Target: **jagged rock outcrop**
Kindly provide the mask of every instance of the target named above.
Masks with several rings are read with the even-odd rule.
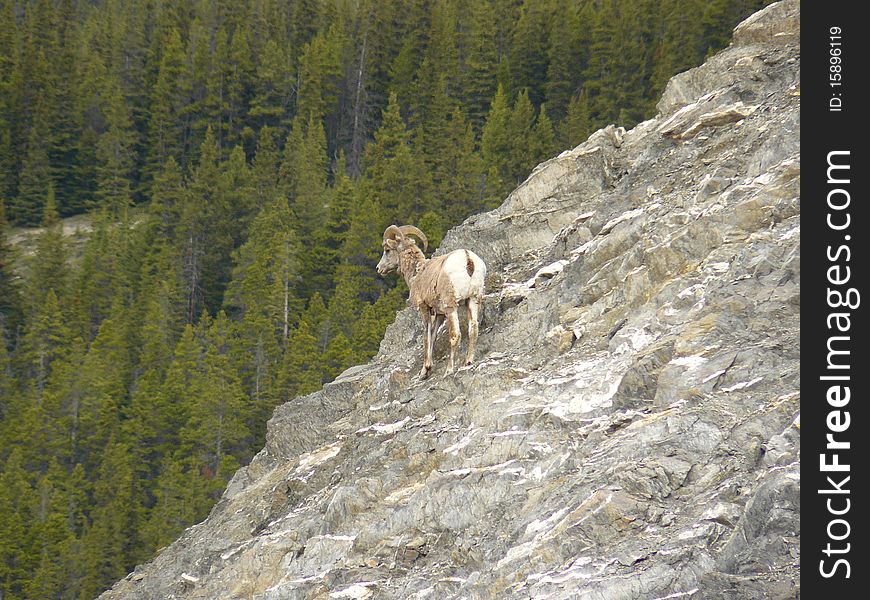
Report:
[[[660,115],[628,131],[608,126],[581,145],[541,165],[498,209],[472,218],[448,234],[440,251],[467,246],[486,259],[491,272],[476,365],[444,378],[442,361],[429,381],[415,379],[421,360],[419,319],[408,309],[397,316],[373,362],[349,370],[322,390],[279,407],[269,423],[267,445],[232,481],[208,518],[103,595],[103,599],[234,598],[278,599],[571,598],[602,600],[681,598],[744,599],[799,598],[799,307],[800,303],[799,2],[787,0],[756,14],[737,28],[732,45],[702,66],[672,79],[659,105]]]

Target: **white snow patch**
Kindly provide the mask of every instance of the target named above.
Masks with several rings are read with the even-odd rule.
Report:
[[[678,293],[677,298],[685,298],[691,296],[695,296],[699,292],[704,292],[704,285],[700,284],[694,284],[684,289]]]
[[[699,591],[699,588],[695,588],[685,592],[677,592],[666,596],[653,599],[654,600],[665,600],[693,595]]]
[[[535,546],[534,541],[529,541],[510,548],[503,558],[499,560],[496,566],[497,570],[502,568],[506,565],[521,557],[528,556],[532,551]]]
[[[529,431],[525,430],[508,430],[510,431],[496,432],[488,435],[491,437],[502,437],[520,435],[527,435]]]
[[[708,376],[702,380],[702,383],[706,383],[726,373],[726,369],[721,369],[723,370],[718,370]]]
[[[347,598],[357,600],[362,600],[371,597],[374,593],[368,588],[377,585],[377,582],[373,581],[367,581],[355,583],[345,589],[330,593],[329,598]]]
[[[342,535],[326,534],[319,536],[314,536],[323,539],[328,539],[338,541],[347,541],[352,542],[356,539],[357,535]]]
[[[593,245],[597,244],[597,240],[593,239],[575,248],[571,251],[571,255],[572,259],[576,259],[578,257],[586,253]]]
[[[728,271],[730,268],[730,262],[713,262],[706,264],[705,268],[714,272],[721,273]]]
[[[550,454],[555,451],[549,444],[541,442],[533,442],[528,445],[534,450],[546,454]]]
[[[493,465],[482,467],[469,467],[443,472],[442,474],[446,476],[465,476],[474,473],[482,473],[492,471],[497,471],[500,473],[510,473],[512,474],[517,472],[517,468],[507,469],[505,468],[518,461],[516,459],[512,459],[505,462]],[[519,470],[520,474],[523,470],[520,466]]]
[[[531,535],[539,532],[544,529],[550,529],[553,524],[564,516],[568,512],[568,508],[564,507],[543,520],[535,520],[528,524],[525,530],[525,535]]]
[[[672,360],[667,364],[679,366],[685,366],[690,369],[694,369],[707,362],[709,360],[699,355],[692,355],[694,356],[679,357]]]
[[[454,444],[444,449],[443,452],[455,455],[458,455],[459,451],[466,447],[471,441],[481,430],[472,426],[469,431],[464,437]]]
[[[407,416],[399,421],[388,424],[375,424],[358,429],[355,433],[364,433],[370,431],[380,434],[393,434],[400,430],[410,421],[410,417]]]
[[[550,279],[561,273],[564,268],[569,262],[568,260],[562,259],[539,269],[532,278],[525,283],[526,287],[531,288],[535,286],[539,278],[545,278]]]
[[[409,600],[421,600],[429,596],[434,592],[435,588],[434,586],[430,586],[430,587],[419,590],[409,597]]]
[[[722,392],[730,392],[735,391],[749,387],[763,380],[762,376],[756,378],[746,382],[741,382],[727,388],[722,388]]]
[[[638,208],[626,212],[606,223],[599,232],[599,236],[605,235],[611,231],[617,225],[623,222],[630,220],[643,214],[645,210],[642,208]]]
[[[223,553],[220,556],[222,560],[226,560],[230,558],[239,552],[244,548],[252,543],[253,543],[254,539],[250,539],[238,545],[233,549]],[[270,522],[270,526],[272,525]]]
[[[199,581],[199,578],[195,576],[189,574],[185,572],[181,573],[181,578],[186,581],[191,583],[195,583]]]
[[[299,461],[296,471],[302,471],[318,465],[336,456],[342,448],[342,443],[335,442],[331,444],[301,455]]]

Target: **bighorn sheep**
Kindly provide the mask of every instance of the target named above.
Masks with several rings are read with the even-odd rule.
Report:
[[[478,333],[478,315],[483,296],[486,266],[482,259],[470,250],[459,249],[442,256],[427,259],[410,235],[416,236],[423,242],[424,250],[428,247],[427,237],[417,228],[409,225],[401,226],[391,225],[385,231],[383,237],[383,255],[377,266],[378,273],[384,275],[394,270],[404,277],[410,291],[409,304],[420,312],[424,331],[424,351],[423,364],[420,374],[421,379],[427,378],[432,370],[436,332],[446,319],[448,324],[450,351],[446,375],[453,372],[455,355],[461,340],[458,306],[464,304],[467,310],[468,330],[468,344],[465,365],[472,365]]]

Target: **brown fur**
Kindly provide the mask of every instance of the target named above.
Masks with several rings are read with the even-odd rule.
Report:
[[[411,291],[411,305],[417,308],[429,307],[442,314],[449,309],[457,306],[454,290],[448,276],[444,271],[442,266],[447,257],[441,256],[427,260],[419,269],[414,277],[413,287],[408,280]]]
[[[394,268],[403,276],[410,290],[409,304],[420,313],[424,329],[424,356],[421,378],[427,378],[431,372],[435,337],[441,324],[447,322],[450,341],[450,350],[447,373],[453,373],[455,355],[462,339],[458,314],[458,300],[450,277],[443,267],[449,255],[426,259],[425,254],[417,247],[415,242],[402,232],[401,228],[389,226],[384,234],[384,255],[378,265],[378,271],[383,274]],[[467,310],[469,339],[465,365],[472,364],[478,332],[478,313],[482,296],[478,293],[472,297],[462,299],[461,303]],[[470,278],[477,268],[468,250],[466,250],[466,272]],[[410,231],[425,241],[425,237],[420,234]],[[398,258],[394,260],[392,252],[398,253]],[[385,263],[390,255],[390,262]]]

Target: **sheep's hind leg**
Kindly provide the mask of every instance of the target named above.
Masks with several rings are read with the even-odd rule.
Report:
[[[423,340],[424,344],[423,363],[420,373],[420,379],[427,379],[432,370],[432,354],[431,350],[433,346],[431,341],[434,337],[433,324],[433,320],[428,311],[421,311],[423,327]]]
[[[454,361],[456,352],[459,347],[461,340],[461,332],[458,314],[458,311],[454,308],[446,315],[448,326],[450,345],[450,351],[447,368],[445,374],[448,375],[452,374],[454,370]]]
[[[468,339],[468,344],[466,356],[464,364],[467,366],[473,363],[479,327],[478,320],[480,302],[480,298],[470,298],[467,302]]]

